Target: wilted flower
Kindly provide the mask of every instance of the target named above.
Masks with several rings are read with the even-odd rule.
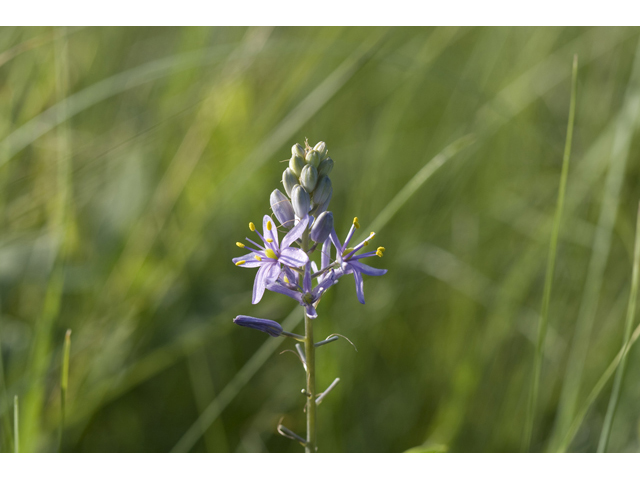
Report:
[[[236,265],[246,268],[259,268],[254,283],[252,303],[256,304],[260,301],[268,284],[275,281],[280,275],[281,271],[280,263],[288,267],[301,268],[308,262],[308,255],[300,249],[289,246],[300,237],[307,227],[309,220],[308,216],[300,220],[283,239],[279,245],[277,229],[273,225],[269,216],[265,215],[263,219],[263,235],[257,231],[254,224],[250,223],[250,229],[256,232],[264,244],[264,247],[247,238],[246,240],[253,244],[257,249],[248,247],[238,241],[237,246],[248,249],[251,253],[232,259]]]

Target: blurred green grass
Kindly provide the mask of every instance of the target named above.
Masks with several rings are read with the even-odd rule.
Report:
[[[13,396],[20,397],[20,451],[57,451],[62,350],[66,329],[73,329],[63,451],[171,451],[213,402],[222,406],[190,451],[299,451],[299,446],[277,435],[275,428],[281,416],[293,431],[304,432],[302,370],[293,355],[277,355],[288,344],[234,326],[230,320],[239,313],[284,320],[294,305],[268,291],[260,305],[250,305],[253,277],[230,262],[249,222],[268,212],[268,194],[277,186],[291,143],[325,140],[335,161],[333,208],[340,237],[357,214],[365,230],[403,187],[437,154],[468,134],[476,141],[446,162],[388,220],[376,238],[388,250],[375,264],[390,273],[365,283],[366,306],[359,305],[349,278],[323,299],[315,334],[344,333],[358,346],[358,353],[341,341],[322,347],[317,358],[320,389],[339,375],[341,382],[319,408],[319,444],[322,451],[400,452],[422,444],[452,451],[518,451],[522,444],[542,293],[566,132],[573,53],[580,57],[574,141],[559,241],[532,450],[555,449],[570,422],[620,349],[631,278],[636,211],[640,190],[637,124],[628,121],[629,100],[638,89],[632,68],[640,36],[638,28],[4,28],[0,29],[0,379],[0,451],[13,451]],[[638,451],[639,354],[632,348],[609,441],[609,451]],[[569,450],[596,451],[611,388],[609,381],[590,409]],[[242,368],[264,344],[271,349],[255,364],[257,373],[244,386]],[[584,292],[593,256],[602,260],[591,295]],[[575,342],[588,353],[575,366],[567,366]],[[566,374],[581,369],[572,404]],[[620,176],[619,193],[611,196],[610,173]],[[585,301],[594,324],[585,330],[583,321]],[[610,235],[610,246],[602,250],[601,236]]]

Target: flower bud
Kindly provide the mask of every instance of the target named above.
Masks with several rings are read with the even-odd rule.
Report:
[[[292,155],[297,156],[304,158],[305,156],[305,151],[303,147],[300,144],[296,143],[296,144],[292,146]]]
[[[285,228],[289,229],[294,226],[294,211],[291,203],[284,194],[277,189],[275,189],[270,196],[270,202],[272,210],[278,220]]]
[[[318,175],[321,176],[328,176],[332,170],[334,165],[334,164],[333,160],[329,157],[328,157],[321,161],[321,162],[318,167]]]
[[[282,181],[286,192],[291,198],[291,193],[294,186],[298,184],[298,178],[296,174],[289,168],[288,168],[283,172],[283,176]]]
[[[317,168],[320,162],[320,157],[317,151],[313,150],[309,151],[307,154],[305,158],[305,159],[307,163],[312,165]]]
[[[310,197],[306,190],[299,185],[293,187],[291,195],[292,200],[292,204],[295,214],[300,218],[304,218],[308,214],[310,207]]]
[[[321,160],[325,158],[327,154],[326,143],[322,141],[317,144],[316,145],[313,150],[317,151],[319,156]]]
[[[326,200],[321,204],[319,204],[315,203],[315,206],[311,213],[313,215],[317,217],[321,214],[326,211],[330,203],[332,193],[332,189],[331,192]]]
[[[302,169],[302,172],[300,178],[300,182],[307,192],[311,193],[315,188],[317,183],[318,177],[318,173],[316,168],[313,165],[309,164]]]
[[[311,229],[310,236],[311,240],[317,243],[321,243],[325,241],[333,229],[334,221],[332,212],[326,212],[326,211],[317,217]]]
[[[259,330],[268,334],[274,337],[279,337],[283,333],[283,329],[281,325],[274,321],[266,319],[262,319],[248,316],[240,315],[235,318],[233,322],[238,325],[255,329]]]
[[[331,196],[332,190],[332,185],[330,180],[328,176],[323,176],[317,183],[315,190],[313,193],[313,200],[315,204],[321,204],[325,202]]]
[[[297,155],[293,155],[290,160],[289,164],[289,168],[294,172],[296,176],[300,176],[301,172],[305,165],[305,161],[303,157]]]

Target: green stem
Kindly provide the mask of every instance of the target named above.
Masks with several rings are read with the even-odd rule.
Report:
[[[305,352],[307,371],[307,383],[306,387],[307,395],[306,411],[307,419],[307,436],[305,450],[306,453],[314,453],[317,451],[316,438],[316,403],[315,360],[315,347],[313,337],[313,326],[312,319],[307,316],[306,311],[304,315],[305,323]],[[309,246],[309,234],[306,230],[302,237],[302,249],[306,252]]]

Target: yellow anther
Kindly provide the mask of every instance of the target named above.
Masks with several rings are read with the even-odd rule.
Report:
[[[384,252],[385,252],[386,249],[384,247],[380,246],[377,250]]]
[[[353,248],[348,248],[344,250],[343,254],[345,255],[350,253],[355,249]]]
[[[370,234],[369,239],[373,239],[375,236],[376,235],[375,232],[370,232]]]
[[[360,228],[359,220],[358,222],[358,217],[354,217],[353,224],[357,230],[358,229]]]
[[[236,261],[235,265],[238,266],[245,264],[247,262],[244,260],[242,260],[237,262]]]
[[[378,251],[377,249],[376,254],[378,257],[383,257],[383,252],[379,250]]]
[[[272,225],[271,221],[268,221],[267,224],[267,230],[271,231],[270,230],[272,229]]]
[[[290,283],[287,277],[285,275],[284,279],[285,283]]]
[[[275,259],[277,260],[278,258],[274,251],[271,249],[266,249],[265,252],[267,257],[271,259]]]
[[[241,248],[245,248],[245,245],[239,242],[236,242],[236,245]]]
[[[256,229],[256,228],[253,222],[250,222],[249,225],[249,227],[251,231],[255,231]]]
[[[369,242],[368,241],[364,241],[363,244],[364,246],[368,246],[369,244]]]
[[[254,258],[258,261],[262,261],[262,259],[259,255],[255,255]]]
[[[265,240],[269,243],[272,243],[273,241],[273,239],[267,239]]]

